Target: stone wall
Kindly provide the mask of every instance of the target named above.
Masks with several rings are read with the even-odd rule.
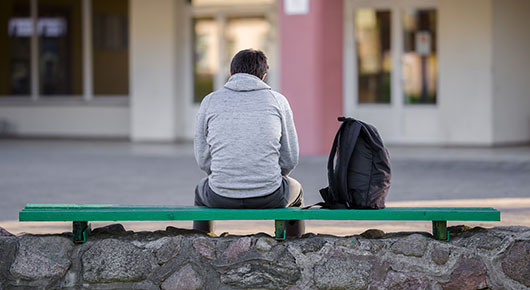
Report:
[[[125,231],[121,225],[114,225],[96,230],[87,243],[77,245],[72,243],[70,234],[54,235],[24,235],[15,237],[0,229],[0,289],[229,289],[518,289],[530,289],[530,227],[500,227],[491,229],[459,227],[451,228],[451,242],[435,241],[429,233],[397,233],[385,234],[377,230],[370,230],[358,236],[340,237],[308,234],[304,238],[278,242],[267,235],[211,237],[200,233],[168,227],[165,231],[133,233]]]

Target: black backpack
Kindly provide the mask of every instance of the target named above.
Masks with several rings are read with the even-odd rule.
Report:
[[[375,127],[361,121],[351,118],[339,117],[338,120],[342,123],[335,137],[328,161],[328,178],[329,186],[320,190],[320,193],[325,202],[319,204],[325,208],[372,209],[380,209],[385,207],[385,200],[390,187],[391,171],[390,161],[388,152],[384,146],[382,140]]]

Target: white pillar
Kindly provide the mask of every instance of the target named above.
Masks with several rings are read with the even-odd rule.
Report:
[[[444,143],[456,145],[491,145],[492,141],[492,37],[492,0],[439,0],[439,103],[442,137]]]
[[[530,25],[530,0],[493,0],[493,7],[493,106],[493,144],[526,143],[530,141],[530,60],[529,54],[530,50],[530,34],[528,29]]]
[[[131,123],[131,139],[135,141],[171,141],[176,140],[180,121],[180,101],[183,97],[183,82],[178,76],[182,76],[179,57],[183,57],[182,50],[178,47],[182,45],[181,33],[182,9],[187,5],[185,0],[160,0],[154,1],[130,0],[130,61],[131,67],[130,74]]]

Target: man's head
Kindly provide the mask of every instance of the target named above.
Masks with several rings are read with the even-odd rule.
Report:
[[[238,52],[233,58],[231,62],[230,73],[232,75],[239,73],[245,73],[254,75],[263,80],[264,79],[268,69],[267,58],[263,52],[259,50],[250,49],[246,49]]]

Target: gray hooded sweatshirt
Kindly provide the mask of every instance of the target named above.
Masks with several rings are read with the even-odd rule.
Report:
[[[216,194],[231,198],[247,198],[264,196],[272,193],[279,188],[282,181],[282,175],[287,175],[294,169],[298,162],[299,152],[298,141],[292,113],[288,102],[284,96],[277,92],[257,77],[249,74],[239,73],[232,75],[223,88],[206,96],[201,104],[197,119],[194,142],[195,158],[200,168],[208,174],[210,187]]]

